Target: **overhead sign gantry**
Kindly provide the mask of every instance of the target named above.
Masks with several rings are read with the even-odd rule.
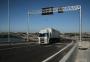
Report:
[[[40,14],[44,13],[43,16],[44,14],[47,15],[45,14],[50,15],[47,13],[51,13],[50,14],[55,12],[62,13],[66,11],[72,11],[81,10],[81,5],[74,5],[76,6],[71,6],[59,7],[56,8],[52,7],[47,7],[37,10],[32,10],[28,12],[29,15]]]
[[[45,15],[52,15],[54,12],[63,13],[67,11],[74,11],[79,10],[80,18],[80,40],[81,42],[82,30],[82,26],[81,13],[81,5],[75,5],[73,6],[58,7],[56,8],[52,7],[48,7],[37,10],[34,10],[28,11],[28,21],[29,23],[29,16],[32,15],[38,14]],[[27,40],[28,42],[28,37],[29,29],[29,25],[28,23],[28,28],[27,36]]]

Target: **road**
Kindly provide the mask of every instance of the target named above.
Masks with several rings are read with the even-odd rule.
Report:
[[[42,45],[34,44],[36,45],[32,44],[29,44],[25,45],[15,46],[2,49],[4,48],[0,48],[0,62],[39,62],[43,61],[43,60],[57,52],[61,49],[67,45],[67,42],[66,44],[56,43],[54,44],[46,45]]]

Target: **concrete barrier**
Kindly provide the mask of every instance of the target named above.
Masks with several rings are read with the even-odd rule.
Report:
[[[77,55],[76,60],[75,62],[90,62],[90,41],[82,41],[77,43],[80,43],[77,45],[79,45],[78,49],[79,47]]]

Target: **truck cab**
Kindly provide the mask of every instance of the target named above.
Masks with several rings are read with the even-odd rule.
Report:
[[[50,35],[49,34],[49,30],[47,29],[42,29],[44,30],[40,30],[38,38],[39,42],[39,44],[48,44],[49,42]]]
[[[49,33],[39,33],[39,38],[38,36],[39,42],[39,44],[48,44],[49,42]]]
[[[60,38],[60,32],[52,28],[48,28],[40,30],[38,38],[39,42],[39,44],[48,44],[52,42],[57,42],[56,41],[57,40]],[[54,40],[55,40],[55,41],[54,41]]]

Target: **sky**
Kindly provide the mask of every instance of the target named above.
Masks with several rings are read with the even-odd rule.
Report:
[[[27,18],[28,14],[27,16],[28,11],[35,10],[41,10],[42,8],[49,7],[62,7],[66,6],[81,5],[82,15],[82,31],[85,32],[90,32],[90,13],[89,15],[90,11],[90,0],[9,0],[9,10],[10,26],[10,32],[27,32],[27,24],[28,16]],[[49,27],[52,28],[54,28],[60,31],[61,32],[79,32],[79,21],[80,19],[79,10],[75,11],[70,11],[62,13],[57,13],[59,12],[54,13],[51,15],[43,15],[39,14],[31,15],[29,17],[29,32],[39,32],[41,29]],[[0,0],[0,32],[8,32],[8,0]]]

